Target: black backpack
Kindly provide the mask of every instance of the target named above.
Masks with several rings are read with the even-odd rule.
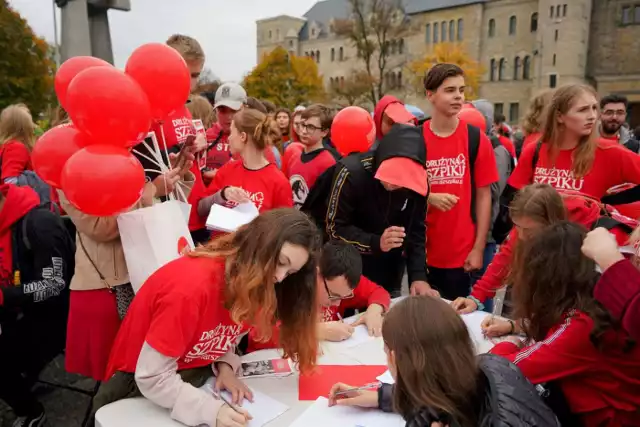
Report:
[[[506,239],[512,227],[509,215],[509,207],[499,202],[498,207],[499,207],[498,214],[492,228],[492,237],[497,244],[502,244]],[[496,136],[491,136],[490,139],[494,150],[498,147],[503,146],[498,137]],[[515,169],[515,162],[510,155],[511,172]]]

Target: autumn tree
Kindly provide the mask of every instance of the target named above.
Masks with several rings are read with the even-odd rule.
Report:
[[[468,53],[463,44],[457,43],[440,43],[435,46],[432,52],[427,54],[421,58],[411,62],[406,66],[413,78],[413,84],[419,92],[424,92],[424,77],[429,70],[437,63],[448,63],[455,64],[462,68],[465,74],[465,80],[466,86],[465,97],[468,99],[474,99],[478,97],[480,79],[484,71],[480,63],[472,58]]]
[[[27,105],[35,117],[45,110],[54,98],[53,85],[55,70],[55,64],[51,55],[52,50],[43,38],[37,37],[23,18],[13,9],[9,6],[7,0],[0,0],[0,109],[15,103],[23,103]]]
[[[326,94],[323,83],[322,77],[319,73],[317,65],[310,57],[300,57],[290,54],[284,48],[278,47],[270,53],[264,56],[262,60],[244,79],[243,86],[249,95],[259,99],[271,101],[278,107],[286,107],[292,109],[301,104],[312,102],[322,102],[326,100]]]
[[[332,82],[330,93],[332,99],[337,103],[344,106],[348,106],[357,105],[367,97],[374,82],[367,72],[353,70],[347,79],[342,80],[336,79]]]
[[[393,69],[404,66],[406,62],[404,40],[411,32],[411,26],[408,18],[405,14],[402,0],[349,0],[351,15],[348,19],[334,20],[333,30],[338,36],[346,38],[355,47],[358,59],[367,75],[369,84],[368,97],[370,102],[375,105],[384,93],[387,73]]]

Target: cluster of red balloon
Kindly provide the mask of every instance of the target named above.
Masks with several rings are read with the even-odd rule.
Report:
[[[62,189],[71,204],[85,213],[98,216],[110,216],[128,209],[140,199],[145,182],[143,165],[128,151],[145,138],[154,120],[162,121],[172,112],[185,104],[190,92],[190,72],[183,58],[173,49],[163,44],[151,43],[142,46],[135,50],[127,62],[124,72],[99,59],[91,57],[74,57],[62,64],[55,77],[55,88],[60,104],[69,114],[71,124],[58,126],[45,133],[37,142],[32,153],[32,160],[36,173],[51,186]]]
[[[339,111],[334,117],[331,129],[331,139],[337,150],[343,156],[356,152],[364,152],[368,151],[374,142],[376,133],[375,125],[370,113],[362,108],[354,106],[350,106]]]

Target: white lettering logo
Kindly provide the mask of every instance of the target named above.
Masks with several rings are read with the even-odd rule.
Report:
[[[334,311],[333,307],[327,306],[323,307],[322,308],[322,312],[321,314],[322,318],[322,322],[329,322],[333,320],[334,315]]]
[[[571,170],[551,168],[536,167],[534,177],[534,183],[540,183],[547,184],[553,187],[560,192],[579,192],[582,190],[584,183],[584,178],[577,179]]]
[[[426,163],[428,175],[431,184],[455,184],[462,185],[466,171],[467,162],[464,154],[460,154],[455,158],[442,158],[434,160],[430,160]]]
[[[200,339],[183,359],[186,364],[196,359],[210,360],[213,361],[224,355],[229,350],[243,330],[243,325],[225,325],[219,324],[215,329],[201,333]]]

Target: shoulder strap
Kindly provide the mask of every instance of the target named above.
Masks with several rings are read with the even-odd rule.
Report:
[[[628,234],[630,234],[635,230],[631,226],[615,219],[615,218],[608,216],[601,216],[592,224],[591,229],[592,230],[599,227],[602,227],[609,231],[615,228],[619,228],[623,230]]]
[[[539,159],[539,155],[542,147],[542,140],[540,140],[536,142],[536,146],[533,157],[532,158],[532,170],[535,175],[535,170]]]
[[[28,251],[31,251],[31,246],[30,239],[29,241],[27,230],[28,232],[28,220],[30,215],[33,210],[33,209],[28,212],[27,213],[22,220],[21,228],[22,238],[23,243],[25,247]]]
[[[212,143],[207,146],[206,151],[207,152],[218,144],[222,138],[223,134],[223,131],[221,130],[217,137]]]
[[[480,142],[480,129],[474,126],[467,124],[468,136],[468,148],[470,171],[469,169],[471,188],[471,202],[470,211],[473,222],[476,223],[476,215],[475,202],[476,198],[475,173],[475,164],[478,154]]]

